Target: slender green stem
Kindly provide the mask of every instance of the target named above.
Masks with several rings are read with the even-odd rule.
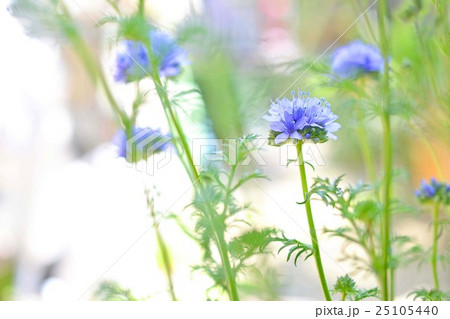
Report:
[[[158,245],[163,259],[163,263],[166,276],[168,284],[169,291],[172,299],[174,301],[178,300],[177,299],[175,292],[172,276],[172,264],[169,252],[164,240],[160,232],[158,227],[155,227],[155,232],[157,240]]]
[[[323,268],[317,236],[313,218],[310,200],[308,198],[308,186],[306,176],[305,164],[303,159],[302,150],[302,144],[300,141],[297,145],[297,156],[302,186],[302,190],[304,199],[311,240],[313,249],[313,252],[320,281],[324,296],[327,301],[332,301],[331,297],[327,283]]]
[[[224,203],[223,215],[224,214],[226,213],[228,209],[229,199],[231,195],[231,189],[233,180],[236,170],[236,165],[232,165],[230,171],[228,178],[227,190],[226,197]]]
[[[393,296],[389,296],[389,287],[389,280],[393,280],[392,272],[389,279],[388,274],[389,268],[391,267],[390,262],[391,247],[390,238],[390,225],[391,221],[390,210],[390,200],[392,172],[392,147],[391,142],[390,119],[389,115],[383,115],[382,119],[383,127],[384,155],[385,186],[383,196],[383,212],[380,225],[380,233],[382,237],[382,295],[384,300],[390,300]]]
[[[144,16],[145,14],[145,0],[139,0],[138,7],[138,11],[140,15]]]
[[[172,263],[169,252],[168,248],[160,231],[159,226],[156,215],[154,209],[154,203],[153,199],[148,198],[148,202],[150,210],[150,214],[155,222],[154,224],[154,228],[158,246],[160,252],[163,260],[163,265],[168,285],[169,292],[173,301],[177,300],[175,292],[174,287],[172,276],[173,271],[172,270]],[[147,197],[149,196],[147,191]]]
[[[171,105],[167,92],[163,89],[161,81],[157,73],[154,77],[155,85],[157,92],[169,121],[173,126],[179,139],[185,156],[190,169],[190,174],[193,179],[196,180],[200,177],[197,169],[194,164],[187,139],[185,134]]]
[[[389,285],[389,279],[393,286],[394,274],[392,270],[388,276],[388,269],[393,265],[390,265],[391,246],[390,237],[391,228],[390,203],[392,172],[392,142],[389,103],[390,99],[389,74],[388,40],[386,32],[385,20],[385,16],[387,12],[387,0],[379,0],[378,5],[378,21],[381,50],[384,60],[384,70],[382,76],[382,101],[383,113],[381,118],[383,130],[384,162],[384,174],[385,174],[383,199],[383,212],[380,227],[380,233],[382,237],[382,296],[384,300],[391,300],[395,296],[389,294],[389,290],[393,291],[394,287]]]
[[[164,90],[158,74],[154,74],[153,78],[157,92],[162,104],[168,121],[170,126],[175,132],[179,139],[181,148],[184,156],[182,157],[180,151],[180,156],[185,162],[185,167],[189,176],[190,176],[195,185],[196,190],[201,194],[204,192],[201,179],[197,186],[196,182],[200,176],[194,164],[186,136],[175,112],[173,109],[166,91]],[[228,285],[228,293],[230,300],[236,301],[239,300],[235,278],[231,265],[229,257],[228,246],[225,240],[223,230],[218,228],[214,220],[214,215],[210,206],[209,208],[208,217],[215,234],[217,247],[221,258],[222,265],[224,268]]]
[[[356,112],[358,123],[357,133],[362,153],[365,167],[370,180],[375,187],[376,182],[377,178],[373,155],[372,151],[365,126],[364,118],[363,113],[360,106],[358,104],[356,107]],[[376,189],[375,191],[376,195],[378,193]]]
[[[371,24],[370,19],[367,13],[363,15],[364,20],[366,24],[369,34],[372,39],[372,40],[376,42],[377,40]],[[358,15],[362,13],[360,12],[363,12],[363,8],[362,10],[357,0],[353,0],[353,5]]]
[[[239,298],[234,274],[232,270],[231,264],[229,259],[227,245],[226,241],[225,241],[223,232],[216,230],[216,235],[218,246],[219,251],[224,269],[226,274],[228,285],[228,291],[229,297],[231,301],[239,301]]]
[[[431,260],[433,276],[434,281],[435,289],[438,290],[440,289],[439,284],[438,274],[437,263],[438,249],[439,227],[439,202],[436,202],[434,209],[433,222],[433,237],[432,258]]]

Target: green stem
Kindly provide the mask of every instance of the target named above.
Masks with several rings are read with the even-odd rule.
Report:
[[[363,113],[360,106],[358,104],[356,107],[356,112],[358,123],[358,129],[357,127],[358,136],[364,163],[371,182],[375,186],[377,178],[376,175],[376,171],[373,156],[366,130],[365,125]],[[377,193],[377,190],[374,191]]]
[[[308,197],[308,186],[306,176],[305,166],[302,153],[302,144],[300,141],[297,145],[297,155],[302,186],[303,197],[304,197],[308,223],[313,250],[313,252],[320,281],[324,296],[327,301],[332,301],[326,280],[323,268],[317,236],[313,218],[311,206],[310,201]]]
[[[172,265],[170,257],[167,246],[166,245],[158,228],[155,228],[155,232],[157,240],[158,245],[163,259],[163,262],[169,290],[171,297],[173,301],[177,301],[177,298],[175,294],[174,286],[172,278]]]
[[[370,36],[375,43],[376,41],[376,39],[375,34],[371,25],[370,20],[367,13],[366,12],[363,16],[365,22]],[[362,13],[364,11],[361,9],[357,0],[353,0],[353,5],[355,8],[358,15]]]
[[[163,88],[159,75],[157,74],[153,74],[153,78],[157,92],[162,104],[168,121],[173,133],[176,133],[179,139],[181,148],[184,156],[179,152],[180,157],[184,163],[185,167],[195,186],[196,190],[201,194],[204,192],[201,179],[198,186],[196,183],[200,176],[194,164],[186,136],[183,131],[182,127],[174,110],[173,109],[166,91]],[[215,232],[216,242],[227,279],[228,287],[228,293],[230,300],[236,301],[239,300],[235,278],[231,266],[227,244],[225,240],[223,230],[217,228],[216,224],[214,221],[214,215],[210,206],[209,208],[210,212],[207,212],[212,228]]]
[[[145,0],[139,0],[138,7],[138,11],[140,15],[144,16],[145,14]]]
[[[380,233],[382,237],[382,294],[383,300],[391,300],[394,296],[389,294],[389,290],[393,291],[394,271],[392,271],[388,277],[388,269],[391,267],[390,262],[391,249],[390,234],[391,229],[390,202],[392,171],[392,146],[391,129],[389,105],[390,98],[389,73],[388,41],[387,37],[384,17],[387,12],[387,0],[379,0],[378,5],[378,21],[381,50],[384,60],[384,70],[382,76],[382,103],[383,111],[382,118],[384,154],[384,171],[385,177],[383,199],[383,212],[380,227]],[[390,288],[389,279],[392,283]]]
[[[199,178],[199,174],[197,169],[194,164],[186,136],[182,129],[175,112],[172,107],[166,91],[163,89],[161,81],[158,74],[153,76],[155,84],[156,89],[159,97],[163,106],[168,121],[172,124],[176,134],[180,141],[181,147],[183,149],[186,160],[189,167],[191,179],[192,177],[195,182]],[[180,156],[183,154],[179,154]]]
[[[390,207],[390,200],[392,172],[392,145],[391,140],[390,119],[389,115],[384,114],[382,118],[383,127],[384,153],[385,186],[383,196],[383,212],[381,218],[380,228],[380,233],[382,237],[382,295],[384,300],[389,300],[394,296],[389,296],[389,287],[389,280],[393,280],[393,272],[388,279],[388,271],[390,267],[390,256],[391,252],[390,233],[391,224]]]
[[[439,287],[438,271],[437,266],[438,247],[439,227],[439,202],[436,202],[434,209],[433,228],[433,237],[432,258],[431,260],[433,276],[435,288],[437,290],[441,289]]]
[[[158,246],[163,260],[163,265],[168,285],[169,292],[173,301],[177,300],[175,293],[174,286],[172,278],[172,263],[169,252],[168,248],[159,229],[159,224],[157,221],[154,209],[153,200],[150,203],[150,209],[153,220],[155,220],[154,228]]]
[[[233,180],[236,170],[236,165],[232,165],[230,171],[228,178],[229,178],[228,180],[226,196],[224,203],[223,215],[224,214],[226,213],[228,209],[229,199],[231,195],[232,190],[231,189]]]
[[[223,267],[224,267],[227,279],[228,287],[228,293],[230,301],[239,301],[239,299],[235,277],[232,270],[228,254],[227,244],[224,238],[223,232],[216,231],[216,235],[218,247],[222,262]]]
[[[346,293],[342,293],[342,296],[341,301],[345,301],[347,296],[347,294]]]

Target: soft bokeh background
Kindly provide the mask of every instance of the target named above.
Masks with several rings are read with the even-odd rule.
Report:
[[[7,12],[8,1],[2,1],[0,8],[0,71],[0,300],[65,300],[94,298],[100,282],[112,279],[139,298],[168,299],[164,274],[160,266],[150,215],[145,203],[144,189],[155,187],[161,194],[156,203],[159,211],[180,214],[193,194],[189,181],[174,154],[166,165],[152,174],[131,167],[118,157],[110,140],[118,128],[104,96],[97,91],[70,47],[28,37],[20,23]],[[181,35],[192,61],[174,87],[174,91],[199,87],[204,95],[190,97],[183,107],[187,114],[180,113],[191,138],[213,137],[228,138],[250,133],[266,134],[266,122],[260,118],[270,104],[270,100],[289,93],[293,89],[310,90],[313,95],[326,96],[343,123],[338,140],[311,149],[308,155],[317,168],[310,175],[337,177],[345,172],[347,181],[367,180],[345,98],[328,89],[323,89],[315,79],[314,67],[302,75],[309,64],[326,51],[317,64],[327,63],[334,48],[356,38],[371,39],[363,18],[347,29],[371,3],[367,1],[223,0],[148,0],[147,13],[159,26],[172,33]],[[298,173],[294,166],[286,167],[285,158],[295,156],[295,149],[265,147],[261,153],[267,165],[261,167],[271,180],[250,184],[238,196],[245,201],[251,201],[256,212],[252,223],[279,227],[289,235],[308,242],[306,216],[295,202],[301,200]],[[322,298],[312,259],[297,266],[285,262],[285,254],[274,255],[260,261],[263,277],[242,284],[244,299],[308,300]],[[399,170],[395,190],[397,195],[417,206],[411,194],[420,179],[437,175],[437,169],[424,143],[401,123],[395,123],[395,165]],[[191,272],[190,266],[200,261],[200,250],[169,219],[160,225],[170,247],[175,266],[174,273],[175,288],[181,300],[202,300],[211,282],[201,274]],[[114,43],[94,23],[112,10],[104,1],[66,0],[67,5],[80,24],[90,44],[102,58],[103,65],[112,82]],[[392,33],[393,62],[420,66],[423,57],[413,35],[414,27],[401,22],[394,25]],[[331,286],[337,276],[352,272],[351,262],[342,258],[342,241],[321,236],[326,273]],[[395,218],[395,232],[413,236],[427,248],[430,244],[430,215],[413,212]],[[444,128],[431,112],[425,120],[432,129],[424,131],[436,151],[447,181],[450,180],[448,127]],[[399,269],[397,279],[397,297],[404,298],[413,288],[431,287],[431,272],[427,264],[417,270],[417,265]],[[151,97],[138,117],[138,123],[168,129],[155,95]],[[317,202],[314,206],[317,227],[335,227],[343,223],[336,213]],[[114,93],[122,105],[130,105],[135,87],[112,84]],[[375,284],[375,278],[366,272],[354,275],[359,285],[368,288]],[[380,148],[378,126],[373,123],[371,139],[375,148]],[[391,8],[394,16],[410,2],[392,1]],[[120,1],[121,9],[132,12],[138,1]],[[450,275],[441,269],[443,289],[450,287]],[[442,249],[448,249],[448,233],[441,237]],[[364,18],[376,21],[374,6]]]

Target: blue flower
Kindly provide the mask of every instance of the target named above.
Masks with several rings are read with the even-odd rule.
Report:
[[[298,131],[303,125],[303,119],[294,117],[294,114],[291,114],[286,111],[280,116],[280,120],[271,122],[270,127],[271,130],[278,133],[275,138],[275,144],[279,144],[285,141],[289,138],[297,140],[302,140],[302,135]]]
[[[450,203],[450,185],[446,185],[446,184],[438,181],[434,178],[430,178],[430,183],[428,183],[423,179],[420,184],[420,188],[414,192],[415,196],[421,201],[424,202],[436,199],[437,201],[441,201],[445,203]]]
[[[134,127],[129,138],[124,130],[120,130],[113,138],[113,144],[117,146],[117,152],[118,156],[124,158],[130,162],[135,162],[141,159],[145,159],[149,156],[165,150],[169,145],[170,139],[170,135],[164,135],[159,129],[155,130],[147,127],[146,128]]]
[[[337,138],[333,133],[339,129],[340,125],[334,121],[339,117],[331,111],[331,105],[323,98],[310,97],[308,92],[299,92],[298,97],[295,97],[295,92],[292,92],[293,98],[290,100],[286,98],[272,102],[269,114],[263,117],[270,122],[270,140],[277,144],[284,143],[287,139],[296,140],[311,141],[315,143],[321,143],[331,139]]]
[[[186,52],[181,48],[177,46],[174,40],[167,33],[153,29],[149,34],[149,38],[152,50],[152,58],[149,57],[148,52],[143,43],[129,40],[122,41],[120,46],[123,50],[116,55],[116,69],[114,75],[115,82],[129,82],[141,79],[146,76],[151,72],[153,64],[152,59],[158,67],[159,75],[163,77],[172,77],[178,75],[181,71],[182,66],[188,64]]]
[[[334,73],[343,78],[353,77],[362,73],[379,72],[383,70],[384,60],[378,48],[364,43],[360,41],[355,41],[341,47],[333,53],[331,67]]]

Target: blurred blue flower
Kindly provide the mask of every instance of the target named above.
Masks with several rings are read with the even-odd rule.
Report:
[[[149,156],[165,150],[170,144],[170,136],[164,134],[158,129],[154,130],[148,127],[144,128],[134,127],[129,138],[124,130],[121,130],[114,136],[112,141],[117,147],[117,152],[118,156],[124,158],[130,162],[135,162],[141,159],[145,159]]]
[[[420,184],[420,188],[414,192],[415,196],[421,201],[423,202],[435,199],[439,201],[443,201],[445,203],[449,203],[450,199],[450,185],[438,181],[434,178],[431,178],[429,184],[423,179]]]
[[[345,78],[353,77],[362,73],[379,72],[383,70],[384,60],[378,48],[360,41],[355,41],[337,49],[332,56],[332,61],[331,65],[332,71],[340,77]]]
[[[298,140],[311,141],[315,143],[322,143],[328,140],[337,138],[334,134],[341,126],[335,122],[338,118],[331,110],[330,104],[323,98],[310,97],[308,92],[299,92],[298,97],[295,96],[295,92],[292,92],[293,98],[290,100],[286,98],[272,102],[269,114],[263,117],[270,122],[270,140],[277,144],[284,143],[287,139]]]
[[[121,42],[120,46],[123,50],[116,55],[116,67],[114,75],[115,82],[131,82],[142,78],[146,76],[151,72],[153,63],[148,54],[146,47],[141,42],[126,40]],[[164,32],[156,30],[152,30],[149,34],[149,38],[152,50],[152,57],[159,70],[159,75],[163,77],[170,77],[178,75],[181,71],[182,66],[188,64],[187,53],[176,44],[174,39]]]

